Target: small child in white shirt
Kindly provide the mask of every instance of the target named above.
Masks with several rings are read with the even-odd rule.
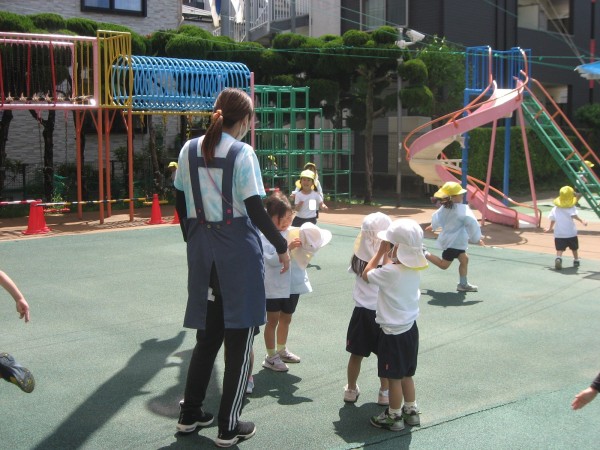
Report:
[[[378,237],[383,240],[378,251],[368,263],[362,276],[365,281],[378,285],[379,289],[376,314],[376,321],[381,328],[378,346],[378,376],[389,380],[389,407],[379,415],[371,417],[370,421],[373,426],[394,431],[403,430],[405,421],[408,425],[419,425],[420,422],[413,377],[416,371],[419,340],[419,334],[416,321],[419,314],[420,284],[420,270],[426,268],[428,264],[422,251],[423,231],[417,222],[411,219],[397,219],[385,231],[378,233]],[[376,268],[383,257],[385,262],[381,268]]]

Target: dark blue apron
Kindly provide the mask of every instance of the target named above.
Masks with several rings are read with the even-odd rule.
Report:
[[[266,302],[265,298],[263,254],[259,234],[247,216],[233,218],[233,172],[236,158],[244,143],[237,141],[230,147],[226,158],[214,158],[208,168],[222,168],[223,172],[221,191],[223,218],[221,222],[210,222],[206,220],[203,207],[198,168],[205,167],[204,157],[198,156],[198,139],[193,139],[188,147],[190,178],[197,218],[187,218],[188,299],[184,322],[185,327],[205,330],[211,270],[214,264],[217,273],[223,302],[225,328],[246,328],[263,325],[266,320]]]

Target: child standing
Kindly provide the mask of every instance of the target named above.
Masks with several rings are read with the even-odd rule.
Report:
[[[300,269],[292,258],[289,272],[282,273],[275,248],[265,239],[262,241],[265,264],[265,274],[264,278],[266,295],[267,320],[264,331],[264,337],[267,354],[262,364],[263,367],[280,372],[288,371],[287,363],[300,363],[300,358],[287,349],[287,340],[292,316],[296,309],[300,294],[311,292],[312,290],[305,270]],[[284,238],[288,239],[289,231],[293,216],[293,212],[290,202],[282,192],[275,192],[266,201],[266,209],[273,222]],[[292,250],[301,247],[300,237],[289,240],[288,249]],[[299,278],[303,281],[294,283],[295,288],[292,292],[292,283]]]
[[[360,394],[360,390],[357,384],[363,358],[370,356],[371,352],[377,354],[377,347],[380,328],[376,321],[376,314],[377,298],[379,289],[377,285],[365,282],[362,278],[362,274],[367,264],[378,251],[381,241],[377,236],[378,232],[386,230],[392,222],[388,215],[379,212],[367,215],[363,220],[361,230],[355,241],[355,251],[351,260],[349,272],[355,274],[355,281],[353,295],[355,305],[347,332],[346,351],[350,353],[347,369],[347,383],[344,389],[344,401],[350,403],[356,402]],[[380,387],[377,404],[384,406],[389,404],[388,382],[387,378],[380,378]]]
[[[310,222],[316,225],[317,221],[317,212],[319,208],[326,209],[326,207],[323,202],[323,197],[316,189],[314,179],[315,181],[315,173],[309,170],[304,170],[300,175],[300,189],[294,196],[294,204],[297,212],[292,224],[294,227],[300,227],[303,223]]]
[[[577,200],[573,188],[569,186],[565,186],[560,189],[559,196],[554,201],[554,206],[549,215],[550,225],[544,231],[549,232],[554,230],[554,237],[556,253],[555,266],[556,270],[562,270],[562,256],[564,251],[569,247],[572,251],[574,260],[573,263],[574,267],[580,267],[580,261],[578,253],[579,246],[577,234],[577,229],[574,222],[575,219],[587,227],[587,222],[578,216],[576,206]]]
[[[422,251],[423,231],[417,222],[411,219],[398,219],[391,223],[387,230],[378,233],[378,237],[382,240],[378,251],[368,263],[362,275],[364,281],[379,286],[376,315],[376,321],[381,328],[378,347],[378,375],[389,380],[389,407],[379,415],[371,417],[371,425],[397,432],[404,429],[404,423],[419,426],[420,422],[413,377],[416,371],[419,340],[419,335],[416,320],[419,314],[420,284],[420,270],[428,266]],[[384,261],[383,267],[377,267],[382,257]]]
[[[314,183],[316,190],[321,196],[324,200],[324,196],[322,186],[319,180],[318,171],[316,164],[312,162],[307,162],[304,166],[304,170],[310,170],[315,174]],[[291,199],[294,200],[297,193],[301,188],[301,184],[299,180],[295,183],[295,189],[290,196]],[[327,209],[326,204],[323,204],[323,209]],[[317,212],[317,219],[318,217],[318,210]]]
[[[457,292],[477,292],[477,286],[468,283],[468,256],[466,252],[469,243],[478,243],[482,245],[480,228],[478,222],[469,206],[463,203],[463,197],[466,192],[458,182],[447,182],[433,195],[440,200],[442,206],[433,214],[431,225],[425,229],[435,231],[442,228],[437,240],[438,245],[443,251],[441,258],[424,249],[424,253],[427,260],[443,270],[447,269],[455,258],[459,260],[459,282],[457,286]]]
[[[35,386],[34,378],[30,371],[22,366],[9,354],[4,352],[0,352],[0,378],[16,385],[23,391],[27,393],[31,393]],[[20,317],[27,323],[30,319],[29,305],[20,290],[11,278],[4,272],[0,270],[0,284],[13,298],[16,304],[16,309]]]

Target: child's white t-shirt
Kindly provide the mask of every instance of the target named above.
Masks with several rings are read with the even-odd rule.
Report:
[[[310,219],[316,217],[317,211],[320,205],[323,201],[322,197],[317,191],[311,191],[308,195],[301,191],[295,194],[294,203],[297,206],[300,202],[304,202],[300,208],[296,213],[296,216],[303,219]],[[311,210],[310,207],[310,200],[315,200],[315,209]]]
[[[375,284],[364,281],[360,275],[356,275],[350,267],[348,271],[356,276],[356,279],[353,290],[353,298],[357,307],[362,307],[371,310],[376,310],[379,287]]]
[[[376,314],[376,321],[385,333],[395,335],[403,333],[409,330],[419,315],[420,283],[420,271],[412,270],[401,264],[386,264],[381,267],[367,272],[368,281],[379,286]]]
[[[548,219],[555,222],[554,231],[554,238],[569,238],[577,236],[577,229],[572,216],[577,216],[578,212],[575,206],[567,208],[562,208],[554,206],[548,216]]]
[[[262,242],[264,262],[264,281],[266,298],[270,299],[283,298],[289,298],[291,285],[291,271],[289,270],[281,274],[281,262],[274,246],[267,240],[265,236],[261,233],[260,237]],[[287,239],[288,230],[280,232],[283,237]]]

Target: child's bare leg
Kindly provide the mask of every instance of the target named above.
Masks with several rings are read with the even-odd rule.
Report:
[[[413,377],[405,377],[401,380],[404,402],[415,402],[416,400],[415,384],[414,383]]]
[[[468,273],[468,256],[465,251],[465,253],[461,253],[458,257],[459,263],[459,269],[458,269],[460,278],[461,277],[467,277]]]
[[[389,379],[389,409],[398,410],[401,408],[402,404],[403,394],[402,383],[402,379]]]
[[[430,253],[426,254],[426,259],[433,264],[442,269],[445,270],[451,265],[451,261],[448,261]]]
[[[381,391],[385,391],[389,390],[389,380],[386,378],[381,378],[380,376],[380,389]]]
[[[264,329],[264,339],[266,347],[268,354],[270,350],[274,351],[269,356],[275,353],[276,345],[275,338],[276,328],[277,330],[280,314],[280,312],[273,312],[267,311],[267,322]]]
[[[289,326],[291,322],[292,318],[292,314],[289,314],[282,312],[279,315],[279,321],[277,329],[277,349],[284,348],[286,345],[289,332]]]
[[[578,260],[579,258],[578,254],[578,250],[572,250],[574,260]]]
[[[360,371],[363,357],[359,355],[351,354],[348,362],[347,373],[348,389],[356,390],[356,385],[357,381]]]

